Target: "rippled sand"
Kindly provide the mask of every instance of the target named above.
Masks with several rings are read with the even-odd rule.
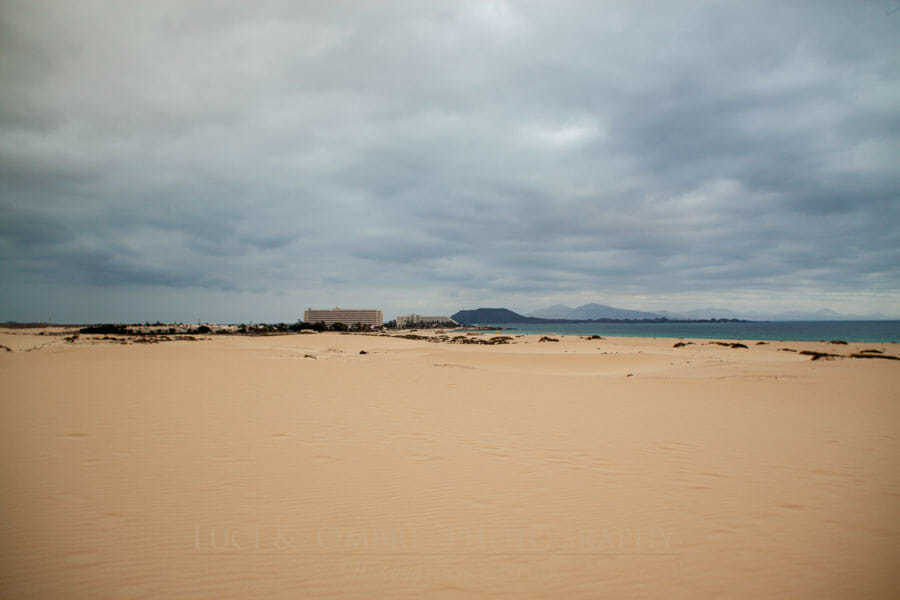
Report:
[[[329,334],[270,337],[215,337],[201,341],[122,345],[88,335],[68,344],[62,337],[0,332],[0,370],[2,597],[18,598],[283,598],[704,597],[883,598],[900,596],[900,361],[847,359],[813,361],[779,347],[847,353],[869,347],[900,355],[898,345],[774,343],[735,350],[703,342],[675,349],[672,340],[562,338],[560,343],[540,343],[531,335],[504,346],[451,345],[371,336]]]

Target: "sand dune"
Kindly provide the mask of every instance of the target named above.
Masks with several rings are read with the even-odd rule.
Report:
[[[455,345],[375,336],[329,334],[262,337],[210,336],[198,341],[133,344],[91,336],[35,335],[34,331],[0,332],[2,409],[3,596],[19,598],[126,598],[596,597],[894,597],[900,593],[900,363],[887,360],[814,360],[781,348],[850,354],[871,347],[900,356],[896,344],[778,343],[735,349],[704,342],[673,349],[674,340],[565,338],[551,345],[529,335],[500,346]]]

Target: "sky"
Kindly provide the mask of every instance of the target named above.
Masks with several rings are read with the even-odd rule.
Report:
[[[634,309],[671,311],[718,307],[759,312],[828,309],[844,313],[900,317],[900,1],[816,2],[492,2],[356,2],[240,1],[68,2],[0,1],[0,320],[76,322],[168,320],[195,322],[295,321],[307,307],[382,308],[386,314],[451,314],[460,309],[503,306],[524,312],[553,304],[599,303]]]

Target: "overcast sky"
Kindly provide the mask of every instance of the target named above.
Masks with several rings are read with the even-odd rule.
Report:
[[[266,2],[51,2],[2,0],[0,20],[0,320],[296,320],[306,307],[381,307],[387,317],[406,312],[448,314],[463,308],[502,306],[525,311],[556,303],[600,302],[628,308],[680,310],[713,306],[744,310],[822,309],[900,315],[900,1],[835,2]]]

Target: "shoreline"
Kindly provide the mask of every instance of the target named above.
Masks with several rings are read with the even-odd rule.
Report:
[[[562,330],[530,331],[505,326],[491,327],[487,326],[425,329],[412,328],[377,331],[315,331],[311,330],[293,331],[276,331],[257,333],[238,333],[235,325],[222,325],[222,330],[209,333],[197,333],[194,324],[166,323],[151,326],[123,324],[127,327],[136,327],[135,333],[124,334],[120,333],[78,333],[86,325],[61,325],[26,327],[0,327],[0,335],[50,337],[76,334],[87,339],[102,339],[106,336],[127,339],[143,336],[156,335],[184,336],[192,335],[203,339],[275,337],[314,335],[350,335],[394,337],[412,334],[431,337],[439,334],[450,335],[481,335],[538,338],[542,336],[558,336],[566,338],[588,338],[598,336],[605,339],[634,340],[688,341],[704,343],[719,340],[733,342],[802,343],[834,343],[900,345],[898,340],[875,339],[861,340],[845,339],[757,337],[730,337],[726,335],[705,336],[689,335],[630,335],[619,333],[601,333],[566,331]],[[176,331],[160,331],[171,327],[181,327]],[[139,329],[152,330],[145,333]]]
[[[586,335],[597,334],[609,337],[682,339],[728,339],[758,341],[816,341],[836,339],[864,343],[897,343],[900,338],[900,321],[766,321],[748,322],[733,323],[622,323],[572,327],[568,329],[549,325],[536,327],[528,325],[518,327],[511,324],[499,324],[503,331],[539,335],[552,333],[558,335]]]

